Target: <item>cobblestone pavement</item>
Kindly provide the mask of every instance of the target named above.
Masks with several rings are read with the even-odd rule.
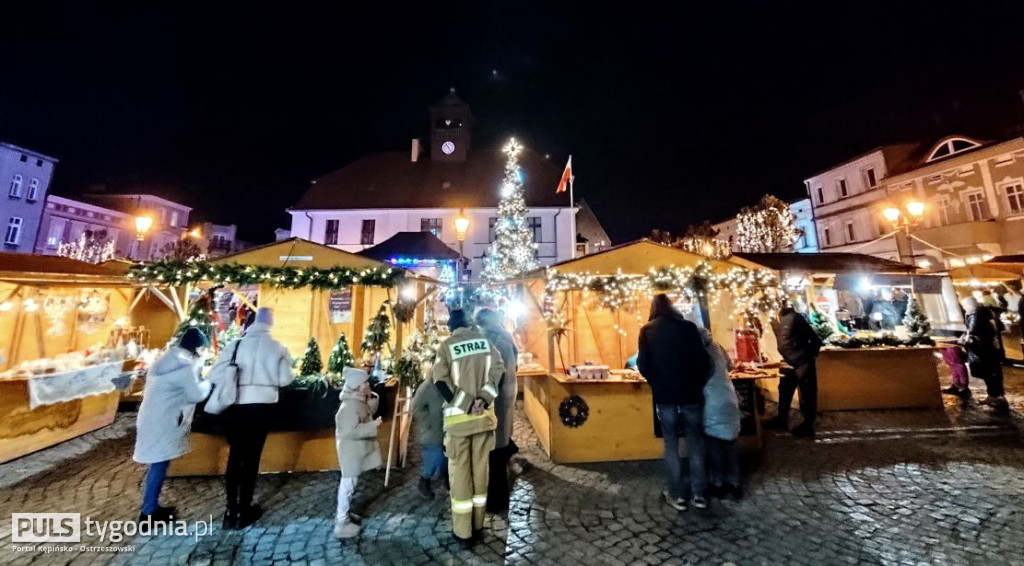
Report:
[[[357,540],[338,543],[330,535],[338,473],[304,473],[261,476],[257,497],[269,511],[258,525],[237,533],[218,529],[224,489],[219,478],[170,479],[165,488],[165,500],[177,505],[186,520],[215,519],[215,534],[203,537],[137,536],[119,544],[133,544],[133,554],[18,554],[9,546],[10,512],[76,511],[97,520],[131,520],[137,512],[143,468],[130,460],[135,415],[121,415],[112,427],[0,466],[0,563],[23,564],[151,563],[156,564],[268,564],[272,563],[345,564],[726,564],[1024,564],[1024,420],[1024,370],[1006,372],[1012,413],[1006,416],[947,400],[945,411],[881,411],[824,415],[816,440],[797,440],[786,434],[769,435],[761,457],[743,461],[747,474],[747,498],[741,502],[714,502],[709,511],[676,513],[660,500],[662,466],[657,462],[554,465],[545,457],[522,413],[515,431],[525,472],[517,479],[510,517],[490,517],[483,543],[468,552],[451,545],[446,499],[424,500],[416,493],[414,469],[398,470],[391,488],[383,488],[383,472],[366,473],[357,492],[356,509],[365,516],[363,532]]]

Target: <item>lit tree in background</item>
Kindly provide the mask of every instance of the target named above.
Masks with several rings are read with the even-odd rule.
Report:
[[[538,267],[536,259],[536,248],[527,219],[527,208],[525,203],[521,170],[518,161],[518,155],[523,147],[512,138],[503,150],[507,157],[495,230],[495,239],[488,253],[488,261],[483,272],[483,278],[490,282],[499,282]]]
[[[794,224],[794,216],[788,204],[772,195],[765,195],[755,207],[743,207],[737,217],[737,243],[740,249],[745,252],[761,252],[765,253],[780,252],[794,243],[797,237],[797,231]]]
[[[64,257],[95,264],[115,258],[114,242],[108,238],[108,233],[104,230],[93,231],[87,230],[74,242],[61,242],[58,248],[58,255]]]
[[[160,249],[161,258],[166,260],[187,261],[191,259],[202,259],[204,256],[201,249],[192,239],[185,237],[166,244]]]
[[[652,230],[651,239],[659,243],[679,248],[692,253],[715,259],[724,259],[731,255],[728,241],[717,238],[719,232],[707,220],[697,225],[692,225],[688,227],[684,236],[680,238],[672,236],[670,232],[662,230]]]
[[[911,294],[908,304],[905,316],[902,322],[905,326],[908,334],[912,340],[919,341],[927,339],[932,328],[930,321],[922,309],[915,296]]]

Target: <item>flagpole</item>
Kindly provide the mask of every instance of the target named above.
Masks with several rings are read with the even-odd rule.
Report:
[[[571,259],[575,259],[576,257],[577,232],[576,227],[576,216],[574,198],[574,192],[573,188],[574,182],[574,176],[570,168],[569,184],[570,206],[571,232]],[[571,154],[569,160],[571,165]]]

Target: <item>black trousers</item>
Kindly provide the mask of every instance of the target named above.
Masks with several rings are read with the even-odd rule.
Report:
[[[801,364],[789,370],[785,370],[780,378],[779,389],[779,417],[784,419],[788,417],[795,391],[799,388],[800,394],[800,408],[803,419],[803,426],[813,427],[816,419],[817,407],[817,378],[815,361],[813,360],[807,363]]]
[[[230,406],[225,412],[227,433],[226,437],[229,447],[225,482],[227,497],[227,507],[229,511],[235,512],[247,509],[251,506],[259,471],[259,464],[267,435],[274,405],[270,404],[244,404]]]
[[[519,450],[511,440],[506,447],[493,449],[489,455],[489,475],[487,499],[487,511],[494,513],[504,513],[508,511],[510,504],[510,482],[508,468],[511,457]]]

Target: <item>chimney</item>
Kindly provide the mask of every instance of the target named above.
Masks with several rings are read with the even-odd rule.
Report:
[[[420,139],[414,138],[411,145],[411,162],[417,162],[421,151]]]

